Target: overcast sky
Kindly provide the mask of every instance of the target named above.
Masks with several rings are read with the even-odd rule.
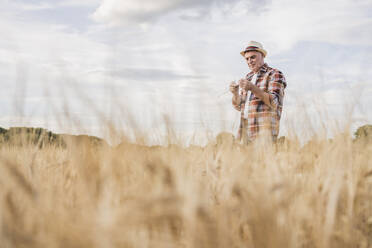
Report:
[[[327,123],[327,129],[343,128],[349,124],[352,131],[361,124],[372,123],[372,4],[371,0],[195,0],[0,0],[0,66],[0,80],[2,87],[0,94],[0,126],[35,126],[44,127],[56,132],[83,132],[102,136],[109,125],[104,120],[124,129],[135,126],[156,138],[156,134],[163,132],[167,114],[170,125],[189,138],[206,129],[216,133],[223,130],[236,133],[240,114],[231,107],[231,95],[227,92],[229,83],[245,76],[250,71],[239,53],[251,39],[261,42],[268,52],[266,63],[282,71],[287,79],[280,135],[286,135],[293,130],[304,138],[322,129],[322,123]]]

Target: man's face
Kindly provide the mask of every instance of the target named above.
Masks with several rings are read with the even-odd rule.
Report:
[[[244,54],[244,56],[250,69],[255,72],[258,72],[259,68],[264,64],[264,59],[263,54],[257,51],[249,51]]]

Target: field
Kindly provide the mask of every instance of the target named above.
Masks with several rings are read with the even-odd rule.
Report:
[[[48,145],[42,147],[31,144],[16,145],[4,144],[0,146],[0,247],[49,247],[214,247],[320,247],[362,247],[372,247],[372,143],[364,140],[355,140],[348,132],[336,134],[332,139],[315,137],[303,146],[295,138],[273,145],[261,142],[248,146],[237,145],[229,135],[222,135],[214,142],[202,147],[196,146],[184,147],[176,145],[162,146],[147,146],[125,142],[116,147],[93,144],[84,139],[68,142],[65,147]]]

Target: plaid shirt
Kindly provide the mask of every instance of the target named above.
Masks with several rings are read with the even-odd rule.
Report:
[[[270,106],[266,105],[263,101],[251,93],[247,102],[247,94],[240,90],[240,102],[233,102],[234,108],[241,112],[241,120],[238,135],[238,139],[245,138],[249,141],[253,141],[259,133],[265,131],[269,132],[274,140],[277,138],[279,130],[279,124],[282,111],[284,92],[286,85],[286,81],[284,75],[278,70],[270,67],[265,63],[260,69],[258,73],[256,82],[252,82],[259,88],[265,92],[269,93],[270,102]],[[247,74],[246,79],[250,81],[254,75],[254,71]],[[244,111],[246,107],[246,101],[248,106],[248,119],[244,115]]]

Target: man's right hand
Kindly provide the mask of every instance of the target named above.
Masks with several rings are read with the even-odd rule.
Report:
[[[231,82],[231,83],[229,87],[230,92],[234,95],[238,95],[239,85],[234,82],[236,81]]]

